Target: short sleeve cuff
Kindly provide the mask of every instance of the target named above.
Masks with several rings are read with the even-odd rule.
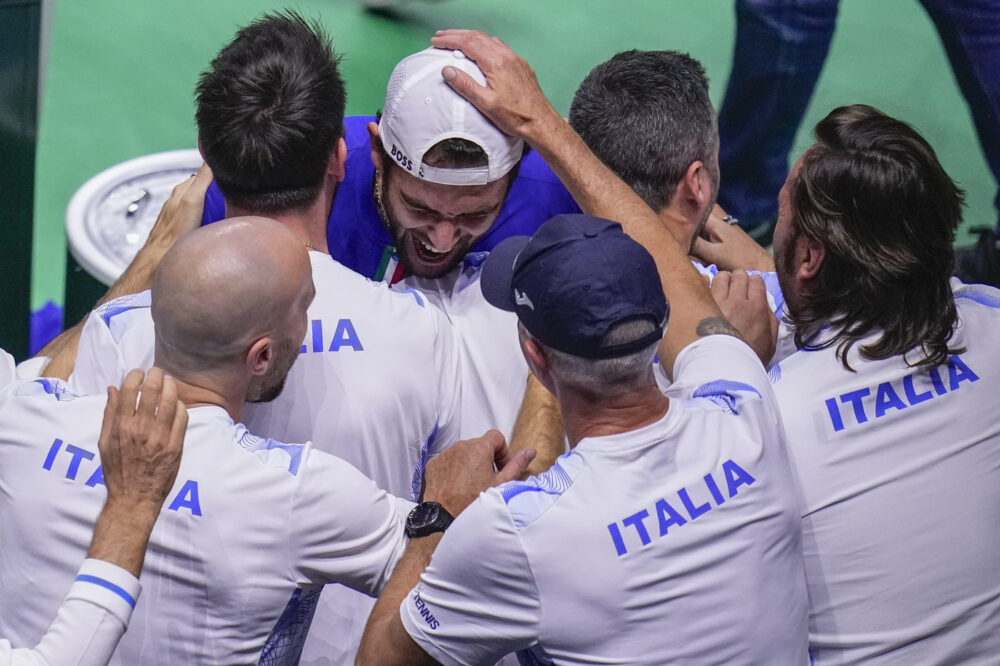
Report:
[[[725,368],[728,374],[738,375],[732,379],[740,378],[767,381],[766,373],[757,355],[742,339],[729,335],[718,334],[699,338],[682,349],[675,359],[673,371],[674,382],[683,377],[694,366],[702,364],[707,360],[714,368]]]
[[[121,567],[102,560],[94,559],[87,559],[80,568],[66,599],[79,599],[95,604],[107,610],[126,626],[129,621],[141,588],[139,580]]]
[[[400,608],[400,617],[404,628],[416,644],[434,660],[446,666],[461,664],[449,655],[441,651],[426,632],[428,619],[421,616],[416,604],[421,601],[419,597],[420,583],[403,599]]]

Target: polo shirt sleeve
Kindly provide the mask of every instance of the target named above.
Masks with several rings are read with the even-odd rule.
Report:
[[[16,666],[70,664],[102,664],[108,662],[129,622],[140,588],[139,580],[120,567],[101,560],[88,559],[83,564],[55,619],[37,647],[33,649],[12,649],[8,641],[0,640],[0,666]]]
[[[401,603],[400,614],[403,625],[415,642],[431,657],[444,664],[475,664],[494,663],[508,654],[537,644],[541,615],[539,594],[517,529],[500,492],[491,488],[465,510],[447,530],[420,581]]]
[[[750,347],[740,339],[727,335],[710,335],[698,339],[686,346],[678,355],[674,364],[674,381],[667,393],[671,397],[684,398],[703,397],[699,394],[721,387],[745,388],[762,395],[765,387],[770,394],[770,383],[765,370],[759,359]]]
[[[406,517],[413,506],[412,502],[389,495],[347,462],[306,445],[297,474],[299,480],[288,517],[289,525],[289,550],[293,568],[293,575],[299,583],[339,583],[371,596],[378,595],[401,557],[406,543],[404,528]]]
[[[155,342],[150,309],[150,295],[148,291],[113,300],[94,310],[88,317],[81,332],[74,369],[69,380],[70,389],[77,395],[89,395],[103,393],[107,387],[120,385],[129,371],[135,367],[146,371],[152,366]]]
[[[0,389],[8,386],[13,383],[16,377],[16,367],[14,359],[9,353],[0,348]]]

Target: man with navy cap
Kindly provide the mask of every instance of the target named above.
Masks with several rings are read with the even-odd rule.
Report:
[[[768,380],[757,357],[719,314],[679,246],[657,229],[650,209],[644,219],[629,226],[658,250],[656,260],[615,222],[587,215],[560,215],[549,220],[531,237],[511,237],[498,245],[486,261],[480,286],[489,303],[517,315],[522,351],[533,373],[557,398],[571,449],[544,474],[488,490],[462,513],[435,550],[437,536],[415,536],[368,622],[358,664],[491,663],[510,652],[523,651],[521,663],[662,663],[687,662],[806,663],[806,599],[793,492],[782,447],[783,435]],[[657,389],[651,362],[657,351],[688,390],[685,399],[669,399]],[[595,212],[621,208],[628,187],[616,180],[614,196],[590,206]],[[668,312],[664,288],[674,300],[670,329],[663,335]],[[595,157],[581,173],[603,175]]]

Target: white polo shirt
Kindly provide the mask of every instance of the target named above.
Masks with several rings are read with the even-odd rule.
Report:
[[[406,546],[402,523],[412,503],[387,495],[350,465],[307,444],[288,444],[252,435],[217,406],[192,407],[180,470],[151,536],[141,579],[144,591],[112,663],[133,664],[257,663],[269,633],[284,640],[271,643],[270,660],[295,643],[301,627],[292,611],[281,615],[289,601],[308,597],[310,586],[337,581],[367,594],[378,594]],[[17,612],[0,612],[0,634],[18,645],[36,645],[54,616],[89,545],[94,524],[105,497],[97,443],[105,400],[103,396],[75,397],[62,382],[40,379],[16,385],[0,406],[0,520],[4,533],[4,547],[0,552],[0,598],[4,609],[16,608]]]
[[[448,529],[420,582],[401,605],[401,618],[408,633],[431,657],[445,664],[485,664],[513,650],[528,650],[527,663],[605,664],[728,663],[806,664],[806,601],[798,519],[780,422],[767,376],[751,349],[729,336],[711,336],[690,344],[676,359],[674,391],[688,386],[687,399],[672,398],[667,414],[655,423],[620,435],[584,439],[545,474],[485,492]]]
[[[811,603],[810,640],[814,663],[945,664],[996,663],[1000,656],[1000,427],[995,408],[1000,389],[1000,291],[981,285],[967,285],[951,280],[960,321],[950,345],[967,349],[939,368],[909,367],[898,357],[880,361],[863,360],[856,344],[847,357],[855,372],[846,371],[831,349],[797,352],[780,363],[774,388],[787,430],[790,457],[800,482],[804,556]]]
[[[444,276],[434,279],[411,276],[393,286],[398,291],[417,290],[443,311],[453,326],[460,351],[461,365],[461,429],[459,440],[482,436],[487,430],[498,429],[509,442],[524,394],[529,371],[519,346],[516,315],[493,306],[486,301],[479,284],[481,268],[489,252],[476,252],[467,255],[460,266]]]
[[[247,404],[243,419],[250,431],[282,441],[312,441],[316,448],[348,461],[390,494],[416,500],[420,495],[424,467],[429,459],[459,439],[460,357],[449,321],[418,292],[398,293],[385,283],[369,281],[320,252],[309,252],[317,295],[308,310],[309,324],[301,352],[290,372],[281,396],[269,403]],[[110,302],[94,312],[85,326],[71,383],[77,393],[101,392],[107,384],[118,384],[131,367],[149,368],[153,361],[153,324],[149,312],[149,292]],[[318,630],[311,632],[302,656],[302,663],[352,663],[374,599],[341,586],[331,586],[323,592],[313,621]]]

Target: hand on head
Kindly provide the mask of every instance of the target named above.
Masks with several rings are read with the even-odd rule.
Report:
[[[431,40],[433,47],[460,50],[477,64],[487,79],[487,86],[480,85],[466,73],[449,66],[443,68],[442,75],[451,87],[475,106],[500,129],[513,136],[523,136],[527,133],[530,122],[546,114],[557,114],[540,88],[533,70],[524,59],[519,56],[497,37],[492,37],[480,31],[451,29],[437,32]]]
[[[424,478],[425,485],[424,500],[440,502],[452,515],[458,515],[481,493],[490,487],[521,478],[535,456],[534,449],[525,449],[511,454],[501,433],[493,429],[481,437],[458,442],[431,460],[427,465]]]
[[[128,374],[120,390],[110,386],[98,447],[101,455],[102,471],[110,502],[118,501],[130,507],[147,508],[157,514],[174,483],[181,459],[188,414],[184,404],[177,399],[177,389],[173,379],[154,366],[146,376],[138,368]]]
[[[203,164],[197,173],[175,186],[163,207],[146,241],[147,245],[161,244],[164,250],[172,245],[178,238],[187,232],[197,228],[201,225],[204,203],[207,190],[213,179],[213,174],[207,164]]]

